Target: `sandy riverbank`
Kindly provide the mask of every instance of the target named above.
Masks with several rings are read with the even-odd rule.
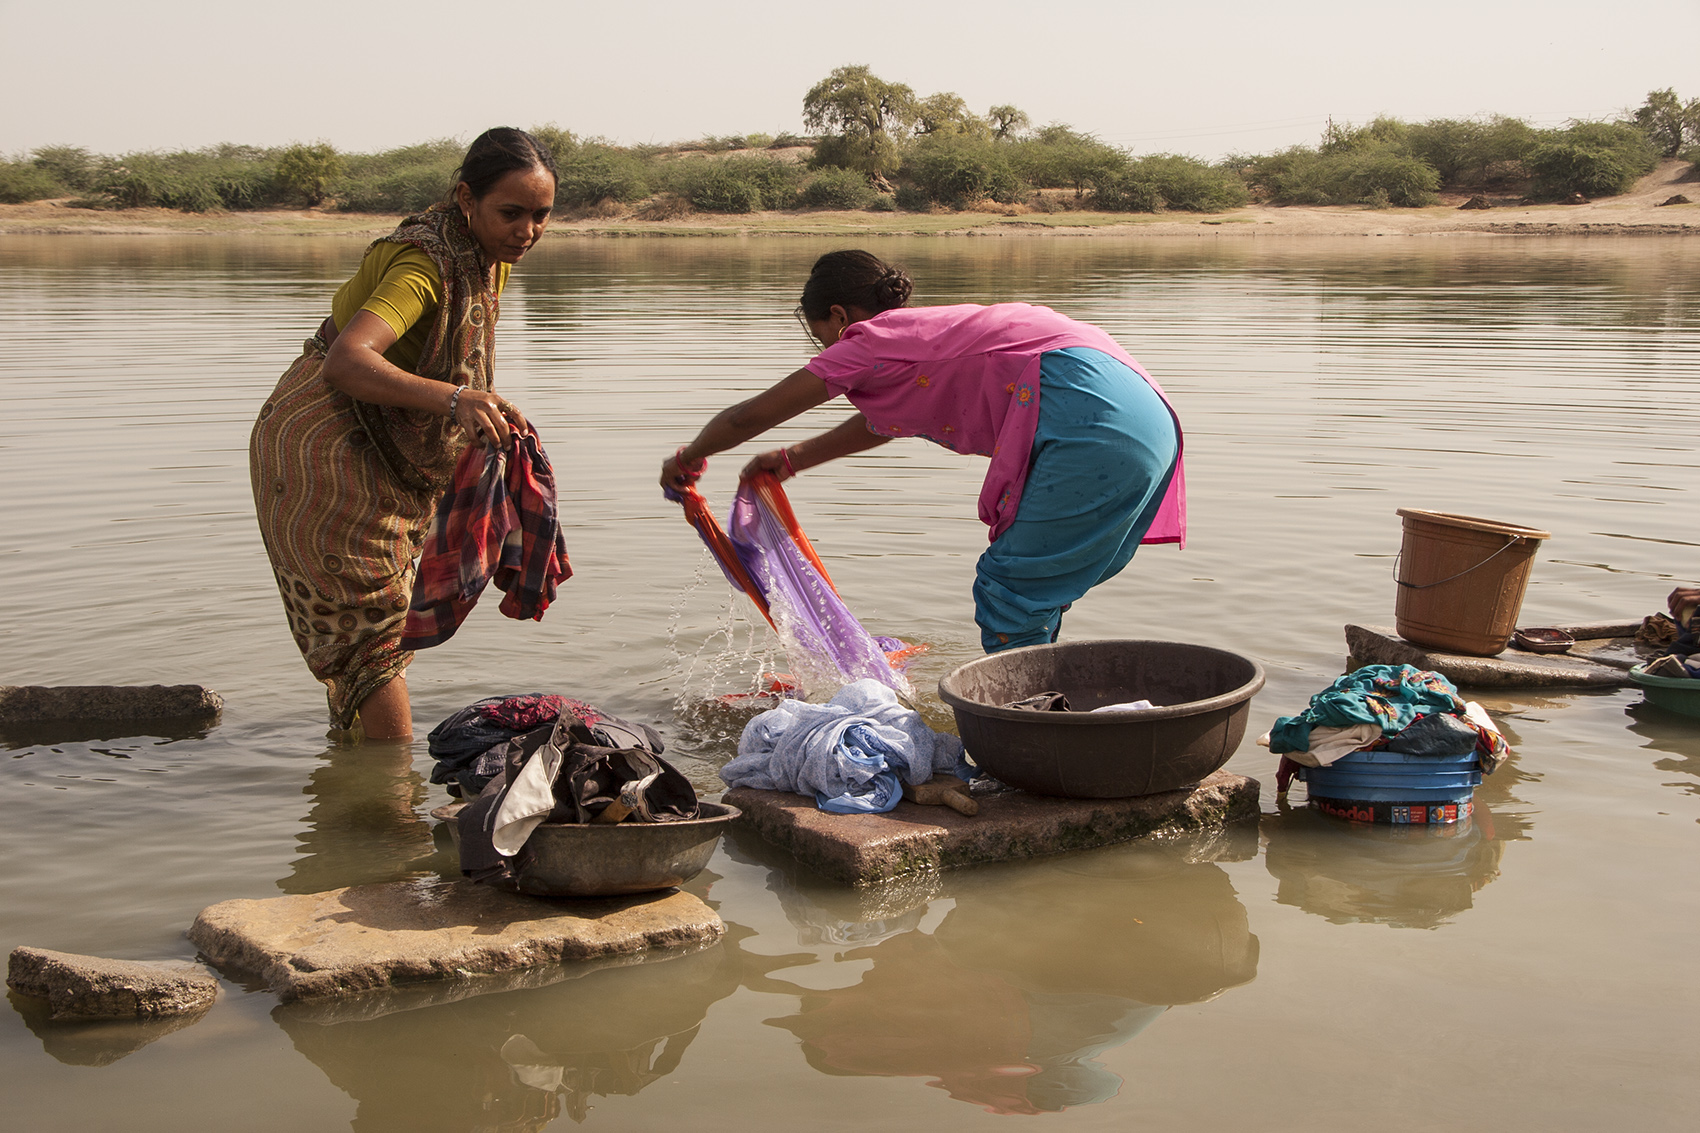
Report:
[[[1255,205],[1218,214],[1045,212],[1024,208],[923,214],[813,211],[767,212],[733,216],[701,213],[659,222],[626,216],[555,220],[549,232],[555,237],[822,235],[1023,235],[1209,237],[1448,235],[1700,235],[1700,176],[1688,162],[1668,161],[1641,180],[1630,193],[1585,204],[1494,207],[1486,210],[1460,210],[1464,196],[1443,196],[1441,205],[1420,209],[1370,209],[1358,207],[1278,207]],[[313,235],[371,237],[392,231],[398,217],[316,210],[281,210],[195,214],[162,209],[89,210],[53,201],[0,206],[0,235]],[[1661,203],[1681,193],[1697,203],[1670,205]]]

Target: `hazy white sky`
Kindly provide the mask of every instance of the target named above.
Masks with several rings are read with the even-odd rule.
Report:
[[[329,140],[342,149],[372,150],[445,136],[467,139],[487,126],[549,123],[621,141],[671,142],[712,134],[799,131],[801,95],[835,66],[859,62],[924,94],[954,90],[975,110],[1013,102],[1040,124],[1061,121],[1137,152],[1174,151],[1209,157],[1315,143],[1327,118],[1362,122],[1381,112],[1410,120],[1499,112],[1543,125],[1615,115],[1661,87],[1700,97],[1700,0],[1469,0],[1397,5],[1311,0],[1206,3],[1001,0],[843,4],[650,0],[633,3],[485,0],[303,0],[262,6],[225,0],[0,0],[0,155],[49,144],[83,145],[98,152]]]

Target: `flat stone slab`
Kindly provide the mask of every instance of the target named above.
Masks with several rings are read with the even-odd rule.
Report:
[[[726,930],[723,921],[697,897],[675,890],[613,898],[551,899],[507,893],[461,880],[443,882],[433,879],[349,887],[316,894],[221,902],[200,912],[188,936],[217,968],[257,976],[285,1001],[347,995],[435,980],[454,980],[663,948],[693,946],[718,939]]]
[[[1350,664],[1353,668],[1369,664],[1408,665],[1440,673],[1459,686],[1493,688],[1615,688],[1631,684],[1627,669],[1645,659],[1636,654],[1633,639],[1638,623],[1611,622],[1552,627],[1566,631],[1578,640],[1566,654],[1539,654],[1511,648],[1497,657],[1478,657],[1433,650],[1404,640],[1392,628],[1349,624],[1344,627]]]
[[[178,961],[125,961],[18,946],[8,957],[7,987],[19,994],[48,1000],[52,1019],[153,1018],[197,1014],[210,1006],[218,996],[218,978],[202,965]]]
[[[43,723],[217,718],[225,704],[219,693],[199,685],[149,685],[145,686],[0,686],[0,726]]]
[[[820,811],[811,798],[786,792],[740,788],[726,792],[723,801],[743,811],[738,823],[832,880],[859,887],[883,884],[941,870],[1102,846],[1149,836],[1173,836],[1257,817],[1259,789],[1257,780],[1219,770],[1195,788],[1126,799],[1085,800],[1044,797],[1008,788],[991,792],[974,791],[980,813],[970,818],[943,806],[923,806],[905,801],[887,814],[839,815]]]

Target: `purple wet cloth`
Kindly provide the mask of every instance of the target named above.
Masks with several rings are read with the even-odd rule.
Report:
[[[747,484],[739,487],[729,519],[727,534],[752,580],[763,589],[773,620],[792,636],[800,649],[834,668],[842,685],[868,677],[900,693],[909,693],[908,682],[893,670],[879,641],[870,635],[792,539],[785,526]]]

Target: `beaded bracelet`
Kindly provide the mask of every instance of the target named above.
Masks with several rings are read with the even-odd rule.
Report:
[[[681,445],[675,455],[675,461],[681,471],[690,476],[700,477],[706,470],[707,461],[704,457],[693,465],[687,462],[684,455],[687,446]]]
[[[460,385],[453,391],[449,405],[448,415],[452,421],[455,418],[458,402],[462,393],[469,387],[465,385]]]

